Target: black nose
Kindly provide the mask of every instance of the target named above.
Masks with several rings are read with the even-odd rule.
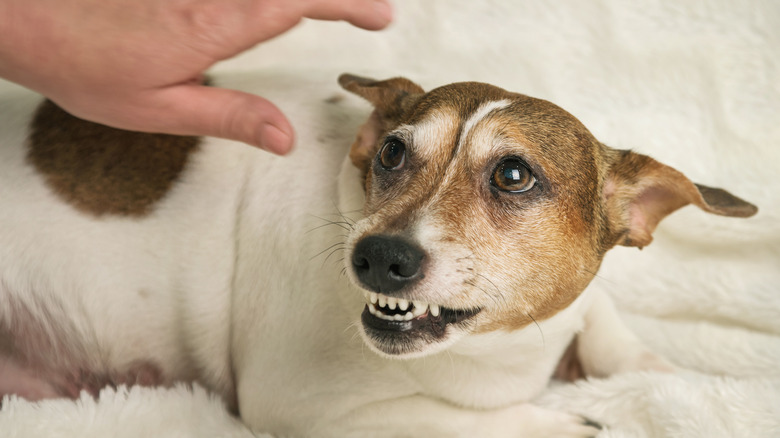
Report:
[[[386,294],[398,291],[422,277],[421,269],[424,253],[419,247],[400,238],[374,235],[366,237],[359,241],[355,247],[352,258],[353,269],[359,279],[368,289]]]

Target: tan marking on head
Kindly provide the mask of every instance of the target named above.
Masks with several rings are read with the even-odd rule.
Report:
[[[196,149],[199,138],[134,132],[117,129],[79,119],[69,114],[47,99],[39,107],[31,123],[31,130],[28,141],[28,160],[43,177],[50,188],[65,201],[80,211],[97,216],[108,214],[134,216],[142,216],[148,214],[156,203],[166,195],[186,164],[189,154]]]

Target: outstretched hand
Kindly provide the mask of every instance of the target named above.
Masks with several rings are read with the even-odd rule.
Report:
[[[285,116],[270,102],[260,97],[239,91],[203,86],[202,73],[217,62],[234,56],[293,27],[303,18],[347,21],[361,28],[373,30],[384,28],[391,20],[391,8],[385,0],[5,0],[0,0],[0,76],[42,93],[76,116],[122,129],[185,135],[207,135],[239,140],[278,154],[287,153],[293,145],[294,132]]]

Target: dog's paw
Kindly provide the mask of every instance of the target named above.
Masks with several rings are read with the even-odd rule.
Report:
[[[540,429],[538,433],[530,436],[542,438],[543,437],[578,438],[593,438],[597,436],[603,428],[601,425],[594,421],[581,416],[564,413],[558,413],[559,415],[556,422],[547,425],[544,429]],[[526,438],[526,435],[521,436]]]
[[[506,433],[500,433],[495,435],[519,438],[547,438],[551,437],[570,438],[584,438],[595,437],[602,429],[602,425],[581,416],[548,409],[529,404],[524,404],[515,407],[506,413],[507,417],[502,424],[511,425],[513,430]]]

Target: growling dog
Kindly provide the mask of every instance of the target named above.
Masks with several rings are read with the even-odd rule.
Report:
[[[68,397],[118,384],[167,385],[177,381],[196,381],[222,396],[252,429],[285,436],[374,437],[388,436],[583,437],[598,434],[598,425],[573,413],[552,412],[529,403],[547,384],[565,352],[585,374],[599,376],[642,369],[674,370],[623,327],[607,295],[586,289],[607,251],[617,245],[644,247],[661,219],[689,203],[713,214],[746,218],[757,208],[723,190],[692,183],[683,174],[648,157],[603,145],[575,118],[554,104],[480,83],[453,83],[427,92],[403,77],[378,81],[343,74],[339,84],[373,104],[373,112],[359,129],[345,99],[315,99],[285,108],[300,132],[296,153],[283,159],[226,141],[126,132],[75,119],[52,103],[21,92],[3,101],[0,114],[0,392],[29,398]],[[346,160],[342,143],[359,131]]]

